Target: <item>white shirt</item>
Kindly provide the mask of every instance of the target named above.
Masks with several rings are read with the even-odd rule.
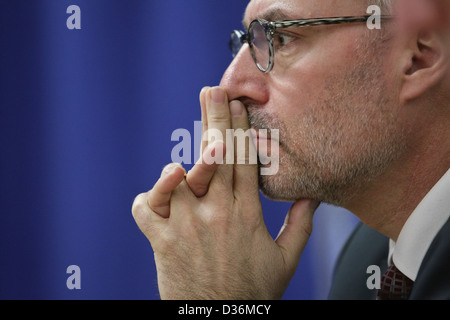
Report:
[[[388,260],[389,264],[394,263],[399,270],[412,280],[415,281],[423,259],[427,252],[430,245],[437,234],[450,217],[450,168],[446,173],[430,191],[420,203],[410,216],[403,227],[396,242],[390,240],[389,256]]]

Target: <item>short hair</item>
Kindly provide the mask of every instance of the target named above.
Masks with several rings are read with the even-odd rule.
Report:
[[[378,5],[382,10],[383,11],[388,13],[392,11],[392,0],[368,0],[368,4],[371,5]]]

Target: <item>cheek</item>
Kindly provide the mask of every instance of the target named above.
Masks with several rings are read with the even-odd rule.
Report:
[[[325,83],[321,74],[315,70],[306,70],[304,67],[303,69],[292,70],[292,75],[287,76],[283,79],[279,79],[270,86],[271,89],[270,96],[271,101],[267,104],[273,107],[271,111],[278,115],[283,122],[287,122],[294,119],[300,119],[303,113],[307,111],[310,106],[315,104],[315,103],[323,94],[326,88],[324,87]]]
[[[317,102],[325,91],[324,82],[313,69],[309,73],[313,81],[309,81],[305,76],[297,76],[304,72],[298,72],[296,77],[292,76],[290,81],[279,81],[272,86],[271,99],[269,105],[271,110],[269,112],[275,115],[282,124],[282,128],[280,128],[280,141],[282,146],[280,152],[280,161],[284,163],[283,159],[286,154],[297,154],[296,150],[304,150],[308,143],[303,140],[311,140],[311,135],[314,135],[317,129],[314,124],[319,116],[317,108]]]
[[[339,58],[332,57],[328,54],[317,55],[309,54],[302,58],[289,68],[278,72],[274,69],[273,77],[274,81],[269,84],[271,101],[269,105],[273,106],[275,112],[285,119],[301,118],[303,113],[307,112],[319,101],[323,100],[325,95],[329,95],[329,79],[340,79],[346,70],[336,65],[332,65],[334,60]],[[340,63],[337,65],[345,65]]]

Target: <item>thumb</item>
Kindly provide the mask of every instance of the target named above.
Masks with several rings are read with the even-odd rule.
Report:
[[[277,245],[279,246],[283,254],[285,263],[287,268],[291,268],[295,271],[301,255],[307,243],[312,232],[313,218],[314,213],[320,204],[318,201],[306,199],[302,199],[293,204],[286,216],[284,224],[276,240]]]

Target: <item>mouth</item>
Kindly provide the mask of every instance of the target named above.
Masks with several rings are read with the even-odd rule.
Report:
[[[251,134],[252,141],[257,151],[260,160],[265,159],[271,158],[271,157],[279,155],[280,144],[279,141],[279,132],[274,130],[268,129],[259,129],[251,128],[250,132]],[[268,162],[266,160],[262,162]]]
[[[272,129],[260,129],[252,127],[250,130],[252,140],[257,141],[262,140],[271,141],[269,142],[280,144],[279,139],[279,132],[277,129],[277,134],[272,134]]]

